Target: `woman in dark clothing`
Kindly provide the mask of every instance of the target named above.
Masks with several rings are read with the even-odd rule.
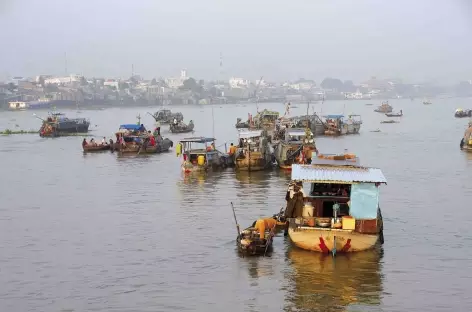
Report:
[[[286,198],[287,204],[284,217],[287,220],[290,218],[297,218],[302,217],[305,196],[303,191],[301,182],[297,182],[296,184],[290,184],[288,190],[286,194]],[[288,227],[289,223],[287,221],[285,231],[283,236],[288,236]]]

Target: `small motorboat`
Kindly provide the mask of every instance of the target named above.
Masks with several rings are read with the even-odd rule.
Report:
[[[376,130],[372,130],[369,132],[381,132],[381,130],[379,129],[374,129]]]
[[[388,117],[402,117],[403,115],[402,111],[401,109],[399,113],[386,113],[385,115]]]
[[[392,120],[383,120],[385,121],[381,121],[380,123],[385,124],[400,123],[398,121]]]

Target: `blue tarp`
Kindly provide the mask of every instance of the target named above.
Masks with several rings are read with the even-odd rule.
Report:
[[[373,219],[377,218],[377,212],[379,200],[379,188],[373,183],[360,183],[358,184],[353,184],[351,190],[350,215],[357,219]]]
[[[143,130],[145,129],[141,126],[143,125],[131,124],[122,124],[124,125],[120,125],[120,129],[133,130]]]
[[[323,117],[333,119],[343,118],[345,116],[343,115],[338,115],[334,114],[332,115],[327,115]]]

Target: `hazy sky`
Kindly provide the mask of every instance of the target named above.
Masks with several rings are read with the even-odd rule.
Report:
[[[0,78],[14,75],[61,74],[65,72],[64,53],[67,53],[68,72],[93,76],[130,76],[132,63],[136,73],[149,78],[155,77],[178,76],[181,68],[187,68],[189,75],[206,79],[219,78],[219,56],[222,51],[224,76],[240,76],[254,79],[263,76],[268,80],[278,81],[303,77],[318,80],[328,76],[361,81],[371,76],[386,77],[402,77],[407,81],[472,79],[472,6],[468,0],[294,0],[287,1],[275,0],[67,0],[0,0]]]

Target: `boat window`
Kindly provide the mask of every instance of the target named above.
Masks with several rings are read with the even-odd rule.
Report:
[[[343,184],[321,183],[312,183],[311,186],[310,195],[313,196],[319,196],[342,197],[350,197],[351,191],[351,185],[349,184]]]
[[[333,208],[334,204],[338,203],[340,206],[340,208],[338,212],[338,216],[340,217],[349,215],[350,211],[349,209],[349,205],[345,202],[340,202],[333,200],[326,200],[322,202],[322,207],[321,211],[318,215],[319,217],[328,218],[333,217],[334,215]]]

